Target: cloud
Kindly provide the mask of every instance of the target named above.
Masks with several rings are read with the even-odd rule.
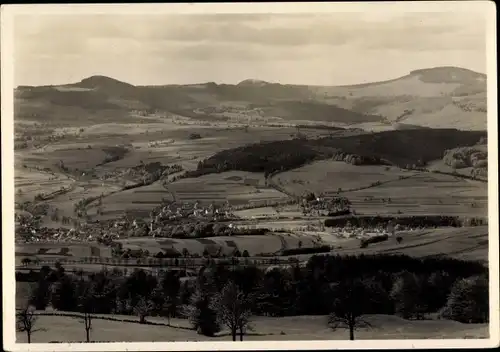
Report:
[[[418,45],[417,49],[426,50],[425,41],[429,41],[431,50],[437,47],[432,42],[444,36],[448,44],[460,49],[460,42],[455,36],[471,33],[478,37],[484,36],[484,19],[479,16],[470,15],[465,17],[461,14],[427,13],[409,14],[396,17],[372,16],[355,13],[333,13],[335,14],[299,15],[178,15],[163,16],[157,15],[142,16],[126,15],[45,16],[32,17],[21,22],[29,24],[18,27],[18,35],[27,39],[47,41],[84,41],[88,38],[126,39],[148,41],[165,41],[231,43],[235,45],[256,44],[272,46],[299,46],[311,44],[326,45],[341,45],[351,41],[365,43],[369,46],[378,45],[392,47],[414,40]]]
[[[62,77],[77,77],[75,72],[64,72],[78,69],[82,75],[92,72],[107,74],[107,70],[123,76],[135,70],[134,77],[155,77],[154,70],[162,70],[167,64],[185,71],[175,73],[175,78],[187,76],[192,83],[193,67],[198,67],[196,74],[206,77],[217,74],[226,79],[230,74],[221,75],[224,67],[241,70],[244,65],[246,74],[262,72],[285,81],[295,75],[295,80],[308,79],[308,72],[315,67],[335,67],[331,74],[359,79],[360,75],[354,70],[376,70],[383,66],[388,77],[403,74],[407,68],[416,69],[431,65],[472,63],[477,67],[483,67],[485,58],[485,22],[483,14],[469,13],[392,13],[371,11],[362,13],[300,14],[151,15],[19,15],[15,20],[15,56],[19,80],[27,81],[39,71],[49,78],[52,67],[58,67],[56,73]],[[392,72],[386,61],[392,58],[409,62]],[[314,80],[322,79],[319,72]],[[209,80],[219,81],[213,77]]]

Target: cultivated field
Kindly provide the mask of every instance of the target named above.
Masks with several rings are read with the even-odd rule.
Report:
[[[272,188],[266,186],[263,175],[258,173],[240,172],[235,171],[216,174],[205,175],[197,178],[187,179],[183,179],[169,185],[168,188],[172,193],[176,201],[208,203],[214,202],[219,203],[228,201],[230,204],[237,205],[246,204],[254,202],[262,203],[268,201],[270,202],[286,200],[288,197],[284,194]]]
[[[260,207],[235,211],[234,214],[238,217],[244,219],[258,219],[265,220],[279,217],[296,218],[300,218],[304,216],[299,205],[285,205],[283,206],[276,206]]]
[[[172,195],[159,181],[147,186],[140,187],[133,189],[122,191],[118,191],[102,199],[102,215],[96,215],[97,208],[89,209],[88,215],[101,220],[106,219],[113,219],[126,214],[124,213],[135,214],[140,217],[148,217],[151,210],[161,204],[162,200],[172,201],[173,199]]]
[[[85,141],[81,141],[76,143],[72,142],[68,142],[44,145],[40,148],[28,151],[26,150],[16,153],[16,163],[34,167],[49,168],[54,171],[59,171],[58,166],[62,160],[65,166],[71,169],[75,169],[84,170],[93,168],[104,161],[107,153],[101,148],[106,148],[105,144],[98,146],[90,144]]]
[[[431,173],[421,173],[410,178],[382,184],[378,186],[357,191],[343,193],[351,202],[353,207],[358,214],[394,214],[399,212],[405,215],[423,215],[436,214],[462,216],[466,217],[473,216],[487,217],[488,192],[487,184],[479,181],[473,181],[453,176]]]
[[[398,244],[395,238],[390,237],[387,241],[371,244],[366,248],[360,248],[360,239],[343,237],[343,233],[327,227],[323,231],[299,229],[296,223],[295,230],[287,233],[273,233],[263,236],[225,236],[195,239],[147,238],[130,238],[119,240],[125,249],[137,250],[139,249],[148,250],[152,255],[160,251],[176,251],[180,253],[186,248],[191,255],[202,255],[205,249],[216,253],[220,248],[221,254],[231,255],[237,248],[240,252],[247,250],[251,257],[263,253],[269,254],[276,253],[283,249],[298,248],[299,244],[303,247],[311,247],[316,245],[327,244],[334,248],[329,255],[374,254],[403,254],[415,257],[438,256],[447,256],[464,260],[488,262],[488,226],[456,228],[444,228],[409,231],[397,231],[395,235],[403,238],[402,243]],[[21,259],[26,258],[54,261],[62,259],[77,262],[63,265],[69,270],[73,268],[81,268],[91,271],[97,271],[102,269],[105,261],[101,264],[85,264],[83,259],[97,254],[104,258],[111,258],[110,248],[93,244],[64,244],[32,243],[16,245],[16,267],[22,268]],[[303,261],[307,260],[312,254],[292,256]],[[120,266],[118,262],[109,267]],[[266,224],[272,228],[273,223]],[[134,263],[133,258],[129,263]]]
[[[403,170],[396,167],[380,166],[376,165],[370,166],[356,166],[345,162],[328,160],[323,160],[292,170],[280,173],[272,178],[274,182],[289,192],[296,195],[302,195],[306,192],[313,192],[316,194],[334,195],[339,190],[346,191],[365,187],[369,187],[376,182],[386,182],[398,180],[401,177],[406,177],[416,174],[414,172]]]
[[[446,320],[408,321],[394,316],[375,315],[365,317],[373,327],[362,329],[356,332],[356,339],[418,339],[424,337],[429,339],[438,338],[487,338],[489,334],[487,324],[464,324]],[[312,340],[344,340],[348,338],[348,331],[341,329],[333,331],[326,326],[327,316],[298,316],[280,318],[256,317],[251,320],[254,330],[244,337],[245,341]],[[208,341],[230,341],[231,337],[228,331],[223,331],[213,338],[204,337],[191,330],[165,326],[144,325],[136,323],[127,323],[98,319],[94,319],[91,340],[100,341],[122,342],[125,335],[128,342]],[[81,318],[54,316],[40,316],[38,321],[39,327],[46,327],[47,331],[36,332],[31,339],[36,343],[47,343],[53,341],[60,341],[64,336],[64,341],[85,341],[85,331],[81,322]],[[26,342],[26,335],[18,332],[16,336],[18,343]],[[183,325],[187,324],[174,319],[172,325]],[[159,321],[159,318],[150,318],[151,321]],[[126,319],[134,319],[133,316]]]
[[[313,245],[314,241],[314,237],[288,233],[275,233],[261,236],[221,236],[215,237],[194,239],[152,238],[130,238],[117,241],[123,243],[123,249],[129,248],[133,250],[137,250],[141,248],[148,251],[152,254],[162,250],[174,249],[180,253],[186,248],[190,254],[195,254],[202,255],[205,249],[216,250],[220,248],[223,254],[230,255],[236,250],[242,252],[246,250],[252,256],[264,253],[269,254],[276,253],[284,249],[297,248],[300,241],[304,247],[309,247]]]
[[[350,255],[367,254],[402,254],[414,257],[446,256],[460,259],[487,262],[488,260],[488,226],[480,226],[476,227],[450,228],[429,229],[410,231],[396,231],[396,236],[403,239],[399,245],[395,238],[390,236],[387,241],[371,244],[366,248],[360,248],[360,240],[355,238],[349,239],[343,238],[339,238],[342,234],[341,232],[335,233],[327,228],[325,232],[315,232],[322,242],[335,246],[335,248],[330,254]],[[296,256],[303,260],[308,256]]]
[[[17,202],[32,201],[35,196],[42,193],[47,195],[53,192],[60,191],[62,187],[69,188],[73,183],[74,181],[63,175],[57,174],[52,174],[48,172],[41,171],[30,168],[24,168],[20,167],[15,169],[15,187],[16,191],[15,200]]]
[[[40,148],[26,149],[16,152],[16,201],[32,201],[37,194],[55,192],[66,186],[67,192],[47,202],[53,209],[58,208],[61,215],[74,216],[73,209],[75,204],[82,199],[104,195],[101,215],[97,215],[95,204],[88,207],[88,215],[94,219],[112,219],[127,213],[144,216],[164,199],[184,201],[198,200],[202,203],[228,201],[234,205],[250,203],[256,201],[273,201],[286,199],[286,195],[264,185],[263,175],[258,174],[232,173],[204,176],[198,179],[184,180],[174,183],[166,190],[159,182],[132,190],[120,191],[124,184],[130,184],[130,180],[111,178],[104,181],[98,180],[101,176],[126,170],[144,163],[159,162],[165,165],[179,164],[186,170],[195,170],[199,161],[219,151],[251,143],[291,138],[297,130],[291,128],[251,126],[246,130],[242,127],[232,127],[223,123],[216,123],[205,126],[177,124],[166,118],[155,118],[147,123],[108,123],[82,127],[58,127],[53,130],[47,130],[47,136],[59,135],[62,139],[44,143]],[[128,150],[119,160],[105,162],[110,149],[125,145]],[[302,133],[312,137],[328,135],[330,131],[309,129]],[[61,163],[76,175],[70,176],[60,170]],[[33,126],[24,124],[23,131],[27,133],[35,131]],[[47,168],[51,171],[39,171],[35,168]],[[195,133],[199,135],[197,140],[190,137]],[[90,170],[96,176],[89,175]],[[43,219],[47,225],[51,222]]]
[[[16,244],[16,261],[26,257],[63,257],[69,259],[80,259],[84,257],[96,256],[109,257],[111,256],[111,248],[103,246],[96,243],[71,243],[57,242],[51,243],[47,242],[33,243]]]

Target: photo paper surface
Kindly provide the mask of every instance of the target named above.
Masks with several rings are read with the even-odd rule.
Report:
[[[206,4],[2,5],[2,222],[4,350],[15,351],[224,350],[488,347],[499,344],[496,28],[494,2],[446,2]]]

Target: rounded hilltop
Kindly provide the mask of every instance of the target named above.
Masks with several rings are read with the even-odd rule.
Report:
[[[101,88],[106,87],[125,86],[123,85],[129,86],[133,86],[129,84],[107,76],[101,75],[94,75],[87,78],[82,79],[77,85],[84,88]]]
[[[480,73],[467,69],[458,67],[450,66],[444,66],[438,67],[415,70],[410,72],[410,76],[419,76],[420,80],[425,82],[442,83],[465,83],[473,81],[484,81],[487,75]]]
[[[247,79],[242,81],[237,84],[239,86],[262,86],[270,84],[269,82],[261,80],[255,79]]]

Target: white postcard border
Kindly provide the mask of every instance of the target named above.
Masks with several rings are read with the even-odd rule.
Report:
[[[205,3],[193,4],[112,4],[9,5],[1,7],[1,40],[2,118],[1,122],[2,136],[2,232],[3,325],[4,349],[10,351],[117,351],[127,350],[150,351],[246,350],[347,349],[463,348],[497,347],[500,343],[499,262],[498,191],[498,167],[496,37],[495,3],[490,1],[399,1],[401,2],[368,3],[241,3],[211,4]],[[236,342],[179,342],[101,343],[15,344],[15,276],[14,255],[15,251],[14,238],[14,196],[13,99],[13,19],[16,14],[107,14],[161,14],[256,13],[316,13],[329,12],[340,12],[396,11],[409,12],[483,12],[487,18],[487,105],[488,127],[488,170],[489,242],[490,301],[490,339],[375,340],[333,341],[262,341]]]

